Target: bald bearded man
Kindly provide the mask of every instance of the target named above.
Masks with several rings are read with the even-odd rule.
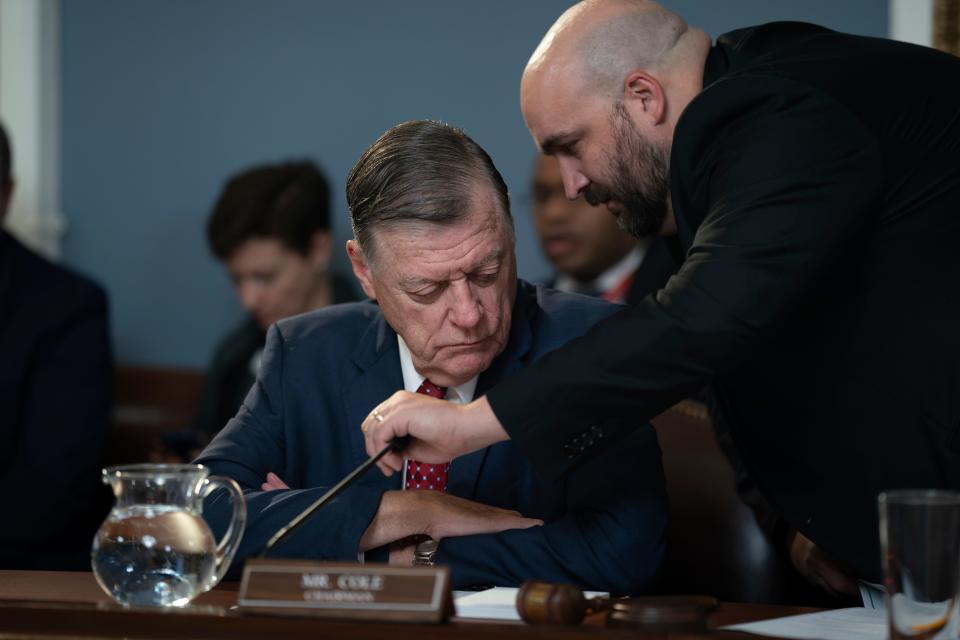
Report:
[[[922,47],[848,35],[801,23],[776,23],[725,34],[712,47],[709,36],[651,1],[601,0],[577,4],[561,16],[533,54],[521,80],[521,105],[529,129],[543,152],[558,157],[568,197],[604,204],[633,234],[678,234],[687,259],[661,292],[617,314],[469,405],[450,407],[400,394],[378,408],[382,421],[367,419],[363,425],[371,453],[396,435],[413,434],[409,456],[446,459],[510,437],[545,477],[558,478],[619,441],[635,424],[711,382],[720,412],[762,494],[785,521],[859,578],[880,579],[876,497],[881,490],[904,487],[960,488],[960,254],[955,247],[960,225],[960,84],[960,59]],[[381,461],[386,472],[400,468],[396,455]],[[829,575],[814,576],[828,587]]]

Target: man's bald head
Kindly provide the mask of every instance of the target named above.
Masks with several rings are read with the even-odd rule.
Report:
[[[527,126],[542,151],[557,158],[568,199],[583,195],[593,204],[605,204],[627,230],[638,235],[672,232],[669,197],[669,157],[674,132],[681,113],[702,88],[704,66],[710,47],[710,37],[700,29],[690,28],[682,18],[650,0],[585,0],[566,11],[550,29],[529,60],[521,81],[521,107]]]
[[[622,82],[630,71],[637,69],[663,74],[686,62],[688,25],[681,17],[650,0],[586,0],[569,9],[555,22],[531,57],[525,73],[542,73],[563,68],[564,73],[574,72],[584,88],[614,97],[622,92]]]

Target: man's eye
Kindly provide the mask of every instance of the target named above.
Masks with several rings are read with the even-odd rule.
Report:
[[[414,291],[408,292],[408,296],[416,302],[423,304],[427,304],[437,299],[442,291],[442,287],[438,286],[430,286]]]
[[[474,274],[471,279],[480,286],[488,286],[495,283],[499,274],[499,270],[494,270],[496,271],[485,272]]]
[[[566,155],[572,157],[577,157],[577,147],[580,141],[570,141],[563,144],[559,146],[558,151],[558,155]]]

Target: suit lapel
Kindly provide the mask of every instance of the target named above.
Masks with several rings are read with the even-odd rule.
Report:
[[[353,354],[352,358],[357,367],[356,376],[342,382],[342,394],[353,460],[350,466],[358,465],[368,457],[360,428],[361,423],[371,410],[395,392],[404,388],[395,332],[387,325],[382,314],[378,313],[370,323]],[[399,473],[389,478],[377,472],[368,474],[366,484],[382,485],[388,488],[399,488]]]
[[[502,353],[493,361],[488,369],[480,374],[474,398],[479,398],[499,382],[524,366],[531,350],[532,342],[531,322],[528,296],[521,285],[518,289],[513,309],[510,338]],[[475,499],[480,476],[491,448],[487,447],[479,451],[457,458],[451,465],[448,480],[448,492],[470,499]]]

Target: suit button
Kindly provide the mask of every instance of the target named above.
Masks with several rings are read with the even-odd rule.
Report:
[[[603,435],[603,429],[598,425],[594,425],[590,427],[590,431],[592,436],[597,439],[602,439]]]
[[[588,436],[585,440],[585,443],[586,447],[592,447],[594,444],[594,440],[593,438]]]

